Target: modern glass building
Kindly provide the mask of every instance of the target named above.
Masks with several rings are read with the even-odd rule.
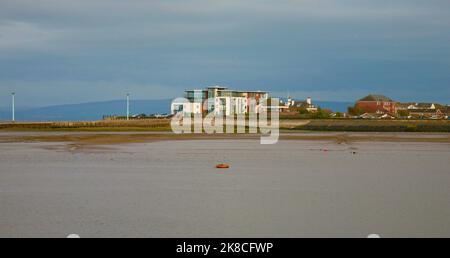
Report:
[[[259,106],[261,102],[268,99],[268,93],[261,91],[242,91],[230,90],[226,87],[214,86],[201,90],[189,90],[185,92],[185,101],[181,102],[173,102],[171,109],[173,115],[179,112],[198,114],[199,113],[204,114],[214,112],[218,114],[230,115],[235,114],[246,114],[250,112],[259,113]]]

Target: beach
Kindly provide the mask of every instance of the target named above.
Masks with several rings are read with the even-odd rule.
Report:
[[[373,133],[321,134],[283,134],[276,145],[261,145],[258,137],[243,136],[239,137],[225,136],[173,137],[169,134],[111,134],[20,132],[1,132],[0,140],[0,237],[64,237],[75,233],[83,237],[366,237],[370,234],[377,234],[383,237],[450,237],[450,144],[448,134],[379,134]],[[215,169],[217,163],[230,163],[230,168],[225,170]]]

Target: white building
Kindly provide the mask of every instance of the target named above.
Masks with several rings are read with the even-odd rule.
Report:
[[[228,90],[227,88],[218,86],[213,87],[209,87],[203,90],[190,90],[185,92],[185,98],[182,100],[175,100],[171,105],[171,113],[175,114],[179,112],[194,114],[201,114],[214,112],[217,114],[231,115],[232,114],[246,114],[251,112],[256,113],[260,113],[260,104],[268,99],[268,93],[261,91],[240,91]]]

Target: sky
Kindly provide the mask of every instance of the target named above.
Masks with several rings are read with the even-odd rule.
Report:
[[[446,0],[193,0],[79,0],[0,0],[0,107],[9,105],[11,91],[16,92],[18,106],[41,106],[121,99],[129,91],[134,99],[168,99],[182,96],[185,89],[195,89],[213,85],[222,85],[233,89],[266,90],[274,96],[285,97],[289,94],[296,98],[312,97],[317,100],[332,101],[354,101],[370,93],[384,94],[399,101],[421,101],[450,103],[450,1]]]

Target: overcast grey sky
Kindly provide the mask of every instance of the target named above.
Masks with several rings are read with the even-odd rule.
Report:
[[[368,93],[384,93],[397,100],[414,100],[450,102],[450,0],[244,0],[120,0],[0,0],[0,106],[8,105],[10,91],[16,91],[18,102],[23,106],[32,106],[84,102],[122,98],[130,90],[136,99],[157,99],[178,97],[186,88],[200,88],[210,85],[221,85],[238,89],[267,90],[283,98],[288,93],[299,98],[311,97],[322,100],[352,101]]]

